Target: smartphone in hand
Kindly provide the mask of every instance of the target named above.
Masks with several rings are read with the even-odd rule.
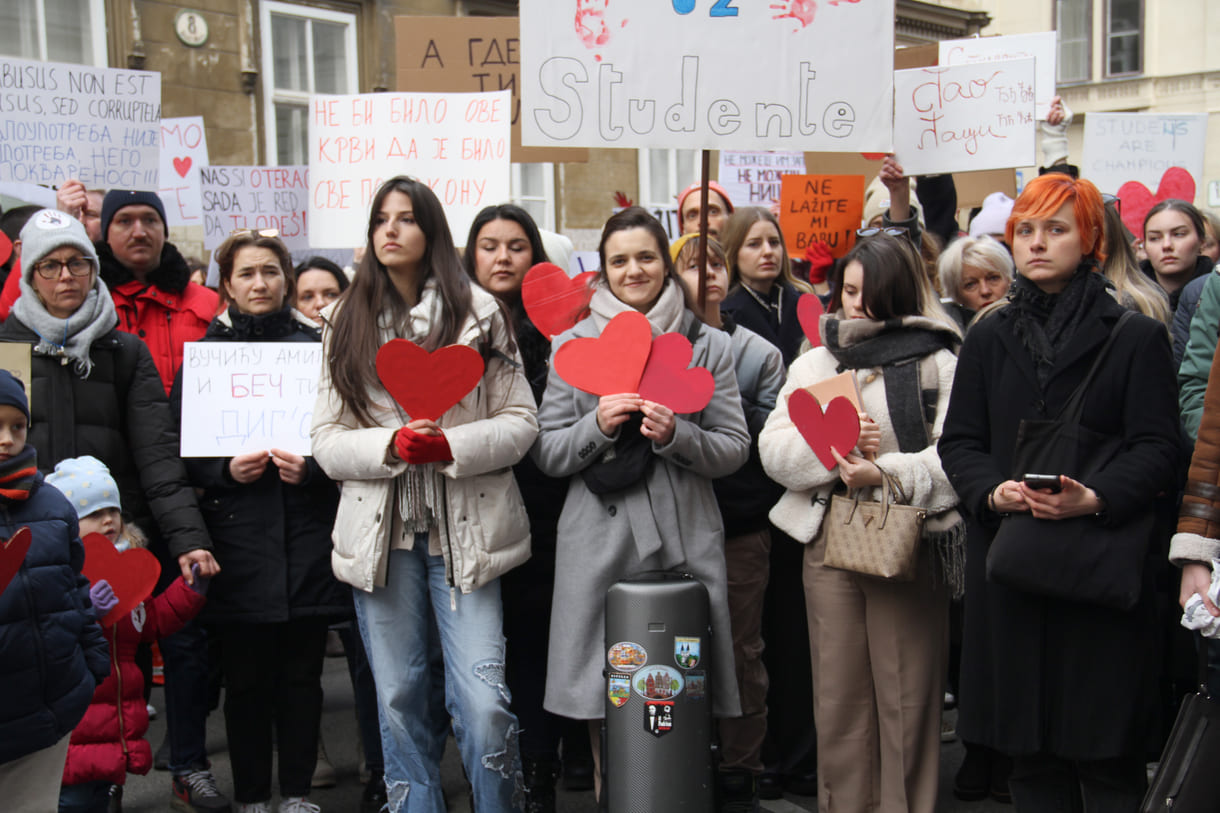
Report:
[[[1059,493],[1062,489],[1061,481],[1059,475],[1028,473],[1023,475],[1022,480],[1025,485],[1036,490],[1048,490],[1052,493]]]

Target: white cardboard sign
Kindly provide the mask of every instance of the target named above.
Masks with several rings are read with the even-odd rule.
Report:
[[[308,168],[304,166],[208,166],[201,169],[202,217],[204,228],[204,247],[209,250],[217,249],[233,231],[242,229],[275,230],[290,252],[303,251],[310,249],[307,230]]]
[[[168,226],[189,226],[202,225],[202,216],[200,190],[200,168],[209,164],[204,122],[202,116],[161,119],[160,196],[165,204]]]
[[[894,132],[896,157],[909,176],[1026,166],[1035,163],[1036,124],[1034,117],[1034,59],[921,68],[895,72]]]
[[[1172,167],[1182,167],[1190,173],[1199,188],[1204,182],[1204,157],[1207,140],[1208,114],[1122,113],[1086,113],[1084,125],[1083,161],[1080,174],[1093,182],[1101,192],[1114,194],[1127,181],[1138,181],[1155,192],[1165,171]]]
[[[968,38],[956,40],[943,40],[939,42],[938,65],[945,66],[1016,60],[1026,58],[1035,58],[1036,117],[1040,120],[1045,120],[1056,92],[1057,46],[1057,34],[1053,31],[1039,33]]]
[[[722,150],[719,154],[719,183],[728,193],[734,206],[761,206],[766,207],[779,202],[781,196],[782,176],[790,174],[805,174],[804,152],[754,151],[738,151]]]
[[[198,342],[184,344],[181,452],[182,457],[228,457],[275,448],[305,456],[311,455],[309,432],[322,359],[322,343],[296,342],[290,343]]]
[[[522,136],[525,145],[583,147],[765,149],[824,151],[889,151],[891,137],[894,0],[613,0],[520,0]]]

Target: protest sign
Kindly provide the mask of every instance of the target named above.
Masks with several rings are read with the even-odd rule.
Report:
[[[675,148],[853,150],[889,150],[891,138],[894,0],[871,0],[742,2],[735,0],[596,0],[524,0],[520,3],[522,136],[526,145],[644,148]]]
[[[225,342],[185,343],[182,371],[182,413],[181,456],[186,457],[227,457],[274,448],[306,456],[311,454],[309,433],[322,358],[321,343]]]
[[[719,183],[728,193],[735,206],[760,206],[767,207],[780,200],[782,175],[804,175],[805,167],[804,155],[800,152],[750,151],[721,150],[719,154]]]
[[[1035,161],[1034,59],[921,68],[895,72],[894,122],[895,155],[908,176],[1032,165]]]
[[[23,60],[1,57],[0,62],[0,181],[57,185],[72,177],[90,188],[157,191],[158,180],[161,108],[161,78],[159,73]]]
[[[220,246],[232,231],[241,229],[276,230],[289,251],[304,251],[310,247],[307,232],[308,168],[303,166],[209,166],[201,169],[202,217],[204,228],[204,248],[212,250]]]
[[[1029,58],[1035,59],[1035,77],[1036,119],[1045,120],[1056,92],[1057,38],[1056,31],[1038,33],[981,37],[939,41],[938,64],[944,66],[1008,61]]]
[[[1208,114],[1126,113],[1086,113],[1084,125],[1083,161],[1080,174],[1090,180],[1104,193],[1117,194],[1120,187],[1128,181],[1136,181],[1151,189],[1155,189],[1166,170],[1172,167],[1181,167],[1191,174],[1198,188],[1203,187]]]
[[[843,257],[855,243],[855,231],[860,227],[864,200],[865,180],[864,176],[828,175],[787,175],[782,178],[782,193],[780,211],[780,224],[790,256],[802,258],[812,242],[826,243],[835,258]]]
[[[160,196],[165,205],[167,220],[169,226],[191,226],[202,225],[202,216],[200,190],[200,168],[209,164],[203,117],[178,118],[162,119],[160,127],[161,146],[160,171]]]
[[[456,242],[462,243],[474,217],[485,205],[508,202],[510,195],[509,150],[511,103],[509,91],[482,93],[392,93],[311,96],[309,116],[309,235],[311,246],[331,248],[351,247],[365,242],[371,201],[382,181],[406,173],[427,184],[439,197]]]
[[[547,162],[583,162],[588,160],[588,150],[581,148],[539,148],[522,146],[520,123],[520,44],[518,19],[514,17],[436,17],[404,16],[395,18],[397,58],[397,90],[401,92],[479,92],[509,90],[512,94],[511,161],[518,163]]]
[[[0,343],[0,369],[6,370],[23,385],[31,408],[33,404],[34,395],[32,385],[31,365],[32,345],[22,342]]]

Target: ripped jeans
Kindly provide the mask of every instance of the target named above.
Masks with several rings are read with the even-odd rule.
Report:
[[[358,625],[374,672],[390,813],[445,813],[435,735],[438,725],[430,719],[429,614],[435,614],[445,665],[445,705],[451,717],[461,758],[473,790],[474,808],[481,813],[506,813],[520,809],[521,770],[518,749],[518,722],[510,707],[510,695],[504,680],[505,645],[499,580],[494,581],[469,594],[455,591],[456,609],[451,609],[443,557],[427,555],[427,536],[417,536],[414,549],[389,551],[387,586],[368,593],[354,589]]]

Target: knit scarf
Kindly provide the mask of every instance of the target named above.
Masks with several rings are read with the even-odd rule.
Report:
[[[21,294],[12,307],[11,314],[21,323],[38,335],[40,340],[33,348],[34,355],[59,358],[62,364],[72,364],[73,372],[81,378],[87,378],[92,368],[90,350],[93,343],[118,325],[118,317],[108,288],[99,276],[81,305],[66,319],[54,317],[49,312],[23,272],[19,283]]]
[[[1084,315],[1092,306],[1097,297],[1106,291],[1106,280],[1100,273],[1094,273],[1095,263],[1087,259],[1078,268],[1062,291],[1056,294],[1047,293],[1021,274],[1017,276],[1008,295],[1014,333],[1032,359],[1039,384],[1045,388],[1059,353],[1069,344]]]
[[[686,309],[683,294],[678,285],[671,279],[666,279],[660,295],[656,301],[645,315],[651,324],[654,337],[664,333],[680,331]],[[635,309],[618,299],[604,282],[599,282],[594,289],[589,308],[595,324],[600,334],[613,317]]]
[[[0,461],[0,498],[17,501],[27,500],[37,479],[36,450],[28,444],[21,452],[7,460]]]

